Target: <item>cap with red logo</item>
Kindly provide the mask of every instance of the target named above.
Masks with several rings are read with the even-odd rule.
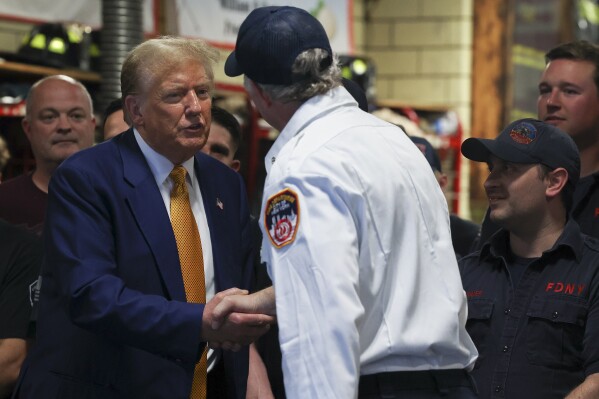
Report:
[[[488,162],[491,154],[507,162],[520,163],[538,163],[546,165],[552,169],[565,168],[568,172],[569,182],[575,186],[579,178],[580,172],[580,158],[578,149],[571,137],[566,133],[554,126],[538,120],[528,118],[512,122],[494,139],[468,138],[462,144],[461,151],[464,156],[471,160],[481,162]]]

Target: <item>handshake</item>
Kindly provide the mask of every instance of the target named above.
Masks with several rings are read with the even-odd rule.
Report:
[[[213,297],[205,306],[202,321],[202,339],[207,342],[210,347],[236,351],[240,350],[242,346],[249,345],[269,330],[271,324],[275,322],[276,309],[275,304],[274,288],[272,286],[250,295],[247,290],[233,288],[220,292]]]

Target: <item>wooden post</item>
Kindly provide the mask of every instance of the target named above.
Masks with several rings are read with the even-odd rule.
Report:
[[[494,138],[505,124],[506,120],[507,108],[509,104],[509,86],[508,82],[510,69],[508,65],[510,61],[512,13],[513,0],[474,0],[473,49],[472,112],[471,135],[475,137]],[[481,221],[487,206],[487,202],[483,187],[483,183],[488,173],[486,165],[472,161],[471,166],[471,179],[470,183],[472,218],[475,221]]]

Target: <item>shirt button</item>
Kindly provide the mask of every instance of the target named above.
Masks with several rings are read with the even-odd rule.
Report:
[[[552,314],[552,318],[555,319],[557,319],[559,315],[560,314],[556,311]]]
[[[504,310],[504,314],[507,315],[510,313],[510,309],[509,308]]]
[[[495,392],[497,392],[497,393],[501,391],[502,390],[501,386],[496,386],[495,388]]]
[[[509,348],[507,345],[503,347],[502,352],[508,352]]]

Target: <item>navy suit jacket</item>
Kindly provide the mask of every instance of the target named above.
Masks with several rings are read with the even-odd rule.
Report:
[[[74,154],[59,167],[52,178],[44,233],[46,258],[43,270],[36,346],[23,367],[18,384],[18,398],[189,398],[194,365],[199,358],[204,344],[200,339],[203,304],[186,303],[176,243],[166,208],[155,180],[131,130],[110,141]],[[194,160],[210,231],[213,252],[216,292],[232,287],[249,289],[252,270],[252,248],[248,206],[244,184],[238,173],[200,152]],[[248,367],[248,348],[236,353],[222,352],[229,398],[245,398]]]

